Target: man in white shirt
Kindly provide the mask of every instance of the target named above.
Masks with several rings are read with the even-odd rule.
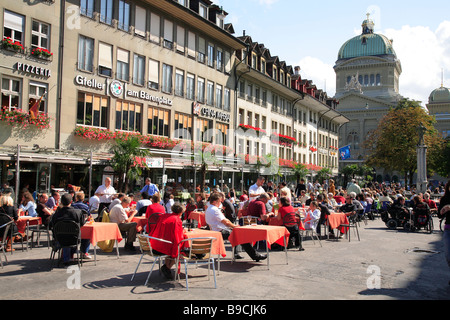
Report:
[[[88,201],[91,214],[92,213],[97,213],[98,211],[99,206],[100,202],[99,197],[94,194]]]
[[[109,214],[110,222],[117,223],[120,231],[127,232],[127,242],[124,249],[132,251],[137,251],[133,245],[133,244],[136,239],[137,232],[136,228],[138,223],[132,221],[137,212],[136,210],[132,211],[129,216],[126,209],[129,207],[131,201],[129,197],[125,196],[120,203],[115,205],[111,210]]]
[[[205,219],[211,230],[221,232],[224,240],[227,240],[233,229],[238,226],[234,224],[224,216],[223,212],[218,208],[221,204],[222,196],[218,193],[213,193],[210,197],[210,204],[207,209],[205,213]],[[250,243],[247,243],[242,245],[242,246],[247,253],[253,260],[258,261],[266,259],[268,257],[265,255],[259,254],[253,247]],[[242,258],[238,253],[237,247],[235,247],[235,258],[240,259]]]
[[[251,202],[257,199],[261,194],[265,193],[265,191],[263,187],[262,187],[264,183],[265,179],[265,178],[261,176],[257,179],[256,183],[249,188],[249,201]]]
[[[114,188],[111,184],[111,179],[107,176],[103,185],[99,186],[95,192],[95,193],[99,198],[100,202],[99,209],[98,208],[99,212],[105,207],[109,207],[109,206],[112,201],[113,195],[117,194]]]

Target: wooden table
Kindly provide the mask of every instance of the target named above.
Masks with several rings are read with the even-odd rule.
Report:
[[[123,239],[120,231],[116,223],[95,222],[93,223],[88,223],[81,227],[81,239],[89,239],[91,243],[94,247],[94,251],[95,265],[97,261],[96,252],[97,243],[100,241],[115,240],[116,244],[117,257],[119,258],[119,252],[118,243]]]
[[[204,211],[192,211],[187,219],[194,220],[198,221],[198,228],[200,228],[207,225]]]
[[[266,241],[267,263],[268,269],[270,268],[269,257],[269,251],[271,244],[276,243],[282,245],[285,249],[286,259],[286,263],[288,263],[287,248],[287,243],[290,234],[288,230],[283,226],[255,225],[250,225],[248,226],[243,226],[234,228],[230,235],[229,240],[233,248],[240,244],[250,243],[254,243],[258,241]],[[233,251],[233,261],[235,261],[234,252],[234,248]]]

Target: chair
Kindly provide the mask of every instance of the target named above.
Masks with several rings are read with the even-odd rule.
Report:
[[[15,237],[18,236],[20,237],[22,246],[22,251],[24,251],[24,239],[21,233],[20,234],[12,223],[11,226],[9,229],[11,241],[11,246],[13,245]],[[13,218],[10,216],[6,214],[2,213],[0,213],[0,223],[5,224],[9,222],[11,222],[15,223]],[[14,250],[11,250],[11,254],[13,254]],[[27,250],[28,248],[28,240],[27,242]]]
[[[213,237],[201,237],[197,238],[194,238],[182,240],[179,244],[178,249],[178,255],[176,263],[177,267],[182,259],[183,260],[185,268],[186,290],[189,291],[188,282],[188,264],[208,264],[208,281],[210,278],[210,266],[212,266],[214,278],[214,285],[216,289],[217,287],[216,277],[215,270],[215,265],[214,258],[211,256],[212,242],[217,239]],[[190,245],[187,254],[188,255],[184,255],[183,249],[186,245]],[[180,275],[178,272],[178,280],[180,280]]]
[[[8,239],[8,233],[11,226],[14,222],[15,221],[10,221],[0,226],[0,231],[3,230],[3,234],[2,239],[0,243],[0,247],[5,258],[5,262],[7,263],[8,262],[5,250],[5,246],[7,245]],[[3,264],[2,259],[0,254],[0,264],[3,270]]]
[[[81,262],[81,267],[83,263],[80,256],[81,236],[81,229],[78,223],[74,221],[66,220],[62,220],[55,223],[53,227],[53,235],[56,242],[56,250],[52,250],[51,258],[52,261],[57,250],[58,254],[58,261],[60,258],[61,250],[67,248],[76,248],[78,266],[80,267],[80,260]]]
[[[37,236],[37,246],[41,245],[40,244],[40,234],[43,233],[47,234],[48,248],[50,248],[50,234],[49,223],[47,226],[43,225],[39,225],[31,226],[29,227],[29,231],[31,231],[31,250],[33,247],[33,243],[34,235],[36,232]]]
[[[286,214],[283,219],[283,225],[287,228],[290,233],[289,239],[289,243],[291,243],[291,239],[295,236],[298,238],[298,242],[301,243],[301,236],[300,231],[301,223],[301,219],[300,215],[296,212],[291,212],[287,214]],[[300,249],[301,251],[301,247],[300,245]]]
[[[317,228],[317,224],[318,224],[320,219],[316,219],[314,220],[310,220],[312,221],[308,224],[311,226],[307,227],[305,224],[305,229],[302,233],[306,234],[304,235],[306,236],[310,236],[313,241],[314,245],[315,243],[314,236],[318,240],[321,247],[322,247],[322,244],[320,239],[318,235],[316,230]]]
[[[137,266],[133,275],[131,279],[132,282],[133,280],[144,256],[147,255],[153,258],[153,263],[149,273],[146,280],[145,285],[147,285],[156,262],[159,262],[159,266],[161,267],[161,263],[162,259],[169,258],[170,258],[170,256],[161,254],[156,254],[153,252],[150,240],[158,241],[166,243],[172,244],[172,242],[165,240],[145,235],[138,235],[138,240],[140,245],[141,255]]]
[[[98,222],[102,222],[103,216],[103,215],[106,211],[107,214],[109,211],[107,207],[104,207],[98,214],[98,215],[95,221]]]
[[[346,234],[350,242],[351,239],[350,232],[351,234],[350,229],[352,228],[354,229],[359,241],[360,241],[360,238],[358,228],[358,223],[357,219],[358,213],[356,212],[348,217],[349,224],[342,224],[338,227],[340,228],[342,227],[347,228],[349,229],[347,233]]]

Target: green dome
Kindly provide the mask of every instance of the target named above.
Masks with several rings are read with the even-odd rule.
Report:
[[[429,103],[450,103],[450,91],[449,89],[442,86],[443,87],[441,87],[437,89],[432,92],[429,98]]]
[[[355,37],[346,42],[341,48],[338,55],[338,60],[345,59],[349,59],[359,57],[370,56],[393,55],[396,57],[396,54],[393,48],[392,42],[386,37],[382,35],[373,33],[371,34],[364,34]]]

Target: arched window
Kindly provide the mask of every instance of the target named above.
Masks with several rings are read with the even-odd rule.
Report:
[[[375,86],[375,75],[371,74],[370,77],[370,84],[371,86]]]
[[[376,84],[377,86],[381,86],[381,76],[382,75],[378,74],[376,76]]]
[[[359,136],[357,132],[355,131],[351,131],[348,136],[347,141],[348,139],[348,144],[350,145],[352,150],[357,150],[360,148],[359,145],[360,144],[359,140]]]

